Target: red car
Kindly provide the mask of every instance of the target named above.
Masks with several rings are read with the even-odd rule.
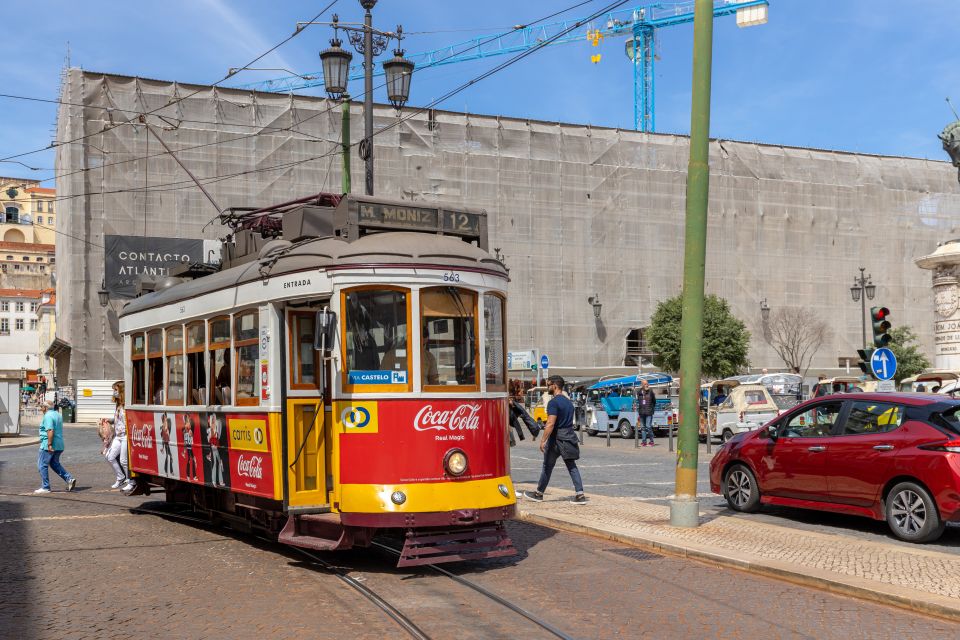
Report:
[[[711,490],[723,494],[732,510],[751,513],[765,504],[821,510],[886,520],[895,536],[911,542],[930,542],[941,536],[946,522],[960,519],[960,401],[942,396],[899,393],[851,393],[819,397],[792,408],[757,431],[740,434],[722,446],[710,463]]]

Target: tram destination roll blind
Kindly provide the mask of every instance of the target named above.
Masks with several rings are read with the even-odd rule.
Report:
[[[358,209],[358,219],[361,224],[419,231],[439,231],[459,235],[480,236],[480,214],[462,211],[442,210],[434,208],[398,205],[381,203],[360,203]]]

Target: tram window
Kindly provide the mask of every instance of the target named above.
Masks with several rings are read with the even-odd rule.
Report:
[[[132,384],[131,404],[145,404],[146,397],[145,392],[145,374],[146,370],[145,349],[145,335],[141,333],[131,335]]]
[[[319,388],[315,366],[317,355],[314,349],[315,312],[295,312],[291,314],[292,335],[295,337],[291,344],[292,380],[292,388],[309,389]]]
[[[230,335],[231,323],[227,316],[209,321],[209,330],[210,336],[209,355],[212,395],[210,404],[223,405],[229,405],[232,400],[231,388],[232,374],[230,358],[231,339]]]
[[[487,388],[493,390],[506,390],[505,381],[506,377],[505,373],[504,312],[504,301],[501,296],[494,294],[484,294],[485,357],[485,373]]]
[[[421,330],[422,334],[421,377],[424,386],[474,386],[478,384],[476,367],[477,357],[476,320],[477,297],[475,293],[455,287],[438,287],[421,290]]]
[[[184,405],[184,367],[183,344],[183,330],[180,325],[166,329],[166,351],[167,360],[166,383],[166,404],[173,405]]]
[[[187,383],[188,389],[188,404],[201,405],[206,404],[206,390],[207,384],[206,380],[205,335],[205,323],[199,322],[187,326],[186,337]]]
[[[153,404],[163,404],[163,364],[162,335],[160,330],[155,330],[147,333],[147,359],[148,377],[147,402]]]
[[[350,291],[345,296],[345,341],[347,380],[348,384],[374,384],[409,385],[408,334],[407,321],[408,313],[406,292],[391,290],[366,290]]]
[[[237,372],[236,377],[236,405],[249,406],[260,404],[257,392],[255,371],[259,353],[258,334],[258,311],[252,311],[235,316],[235,343]]]

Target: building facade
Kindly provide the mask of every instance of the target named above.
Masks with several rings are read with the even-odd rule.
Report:
[[[643,353],[643,334],[658,303],[681,292],[685,190],[689,140],[682,136],[431,110],[401,122],[392,106],[378,105],[374,108],[376,196],[483,208],[489,213],[490,245],[502,254],[511,273],[508,347],[512,350],[538,349],[556,367],[623,366]],[[57,218],[58,339],[70,346],[70,377],[117,378],[121,372],[116,312],[121,298],[101,308],[96,296],[105,277],[105,237],[215,239],[228,233],[216,220],[218,208],[264,206],[340,187],[340,106],[318,97],[259,93],[118,76],[71,68],[62,87],[57,136],[61,141],[87,136],[92,144],[57,147],[57,196],[63,198]],[[953,168],[944,162],[714,139],[710,147],[711,174],[706,291],[723,297],[751,332],[750,361],[756,368],[782,365],[764,338],[760,304],[765,299],[770,309],[807,307],[831,324],[832,334],[814,357],[812,369],[834,370],[847,358],[855,366],[861,328],[861,308],[850,299],[849,286],[864,265],[878,286],[876,302],[892,309],[894,324],[911,324],[928,353],[933,350],[933,308],[926,274],[912,263],[942,240],[960,235],[960,197]],[[213,206],[135,117],[151,110],[147,121],[206,187],[218,206]],[[352,105],[353,131],[362,131],[362,106]],[[351,154],[353,176],[362,176],[362,160]],[[598,317],[591,300],[603,303]]]
[[[0,289],[0,371],[9,373],[24,370],[32,375],[43,371],[43,363],[41,358],[39,320],[38,314],[44,295],[44,291],[33,289]],[[51,295],[48,290],[45,295]]]

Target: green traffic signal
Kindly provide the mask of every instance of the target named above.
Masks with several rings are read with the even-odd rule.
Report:
[[[887,307],[871,307],[871,314],[873,337],[873,343],[875,347],[886,347],[892,338],[888,333],[891,327],[891,323],[887,319],[891,313]]]

